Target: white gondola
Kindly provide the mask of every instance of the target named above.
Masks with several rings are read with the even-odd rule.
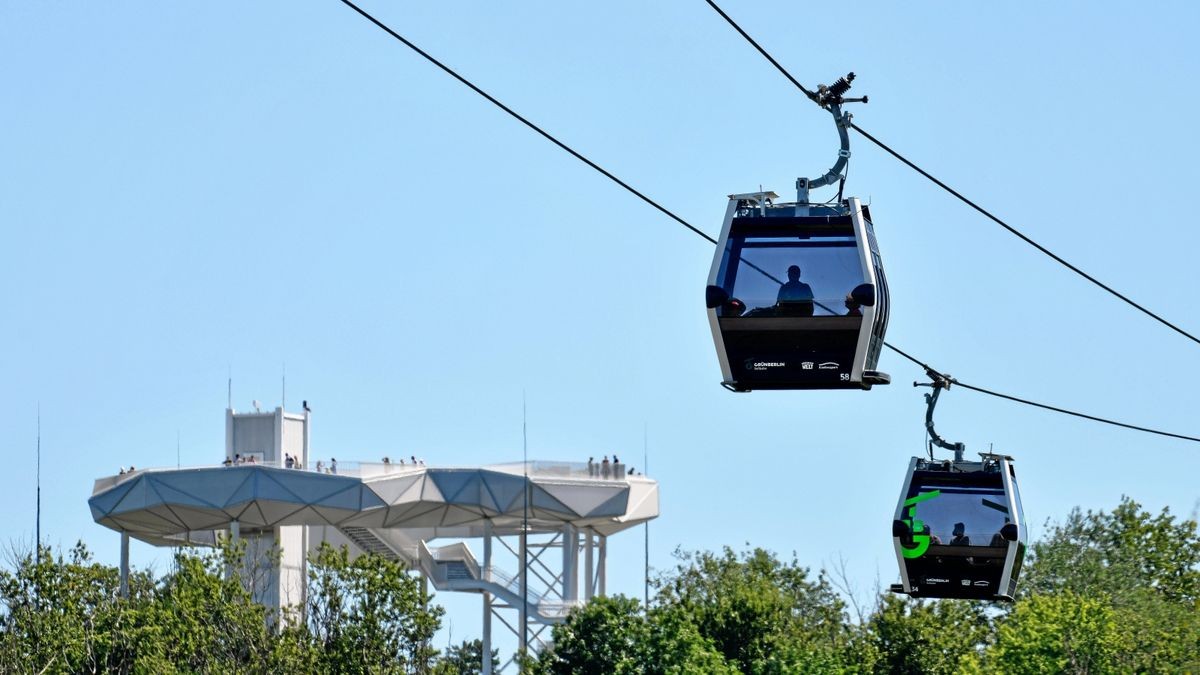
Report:
[[[854,197],[835,205],[777,204],[774,192],[731,195],[706,294],[709,320],[723,376],[722,385],[739,392],[760,389],[870,389],[872,385],[889,383],[891,378],[876,369],[888,321],[889,295],[868,207]]]
[[[910,461],[893,519],[892,537],[902,583],[891,586],[892,591],[916,597],[1013,601],[1026,549],[1027,531],[1012,456],[981,452],[979,461],[965,461],[965,445],[945,441],[934,429],[933,414],[940,392],[949,388],[953,380],[949,376],[930,370],[932,392],[926,395],[926,426],[930,439],[929,459],[914,457]],[[954,460],[933,460],[933,446],[954,451]]]
[[[1012,458],[1004,455],[983,454],[979,462],[957,461],[933,461],[912,457],[893,521],[894,546],[901,573],[901,583],[891,590],[917,597],[1013,600],[1026,548],[1026,531]]]
[[[779,203],[775,192],[761,192],[730,195],[706,290],[708,315],[725,387],[739,392],[760,389],[866,389],[891,382],[889,376],[876,370],[888,322],[889,293],[868,207],[855,198],[841,199],[849,153],[850,114],[840,112],[843,102],[867,100],[843,98],[855,76],[852,72],[829,87],[821,86],[813,99],[834,116],[841,142],[838,160],[820,179],[798,178],[795,203]],[[839,184],[837,199],[817,205],[809,201],[809,189]]]

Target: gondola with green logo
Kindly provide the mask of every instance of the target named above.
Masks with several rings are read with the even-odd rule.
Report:
[[[979,461],[964,460],[964,445],[947,443],[933,430],[932,411],[941,390],[949,387],[950,379],[934,374],[933,393],[928,395],[927,427],[931,437],[930,458],[912,457],[894,515],[892,533],[901,581],[890,590],[916,597],[1012,601],[1014,597],[1025,552],[1027,534],[1012,456],[981,452]],[[954,460],[935,460],[932,456],[932,445],[955,451]]]

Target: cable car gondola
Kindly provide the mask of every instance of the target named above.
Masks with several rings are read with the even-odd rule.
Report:
[[[951,598],[1013,601],[1026,547],[1026,529],[1012,456],[981,452],[979,461],[963,460],[964,445],[947,443],[933,431],[932,414],[940,390],[949,386],[948,378],[935,375],[932,394],[927,395],[928,409],[926,424],[933,444],[955,451],[955,460],[937,460],[912,457],[893,519],[892,535],[902,581],[890,590],[920,598]]]
[[[705,293],[709,320],[726,388],[737,391],[760,389],[866,389],[891,382],[888,375],[875,370],[883,344],[888,318],[889,296],[868,207],[855,198],[841,199],[841,188],[834,203],[812,204],[808,200],[809,189],[837,183],[844,187],[844,172],[850,152],[847,130],[851,117],[839,110],[853,73],[828,88],[822,87],[820,102],[836,119],[842,147],[834,167],[818,180],[797,179],[797,202],[780,204],[774,191],[731,195]]]

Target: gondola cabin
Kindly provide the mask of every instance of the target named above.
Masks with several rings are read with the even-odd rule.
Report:
[[[1013,601],[1026,547],[1026,531],[1012,458],[1000,455],[984,454],[979,462],[911,460],[893,521],[893,541],[901,576],[901,584],[894,585],[891,590],[915,597]]]
[[[722,385],[737,392],[763,389],[870,389],[872,385],[890,383],[889,376],[875,370],[883,344],[888,317],[889,295],[868,208],[854,197],[837,204],[774,204],[779,196],[770,192],[731,195],[706,290],[708,316],[723,377]]]

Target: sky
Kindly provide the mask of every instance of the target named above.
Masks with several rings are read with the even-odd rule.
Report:
[[[94,479],[131,465],[209,464],[221,459],[228,378],[236,409],[280,405],[284,372],[289,410],[306,398],[314,410],[312,455],[369,460],[417,453],[435,465],[519,460],[525,399],[530,457],[565,460],[619,454],[660,481],[662,516],[651,525],[650,566],[669,570],[675,551],[762,546],[817,570],[844,561],[850,581],[863,593],[897,579],[889,527],[908,458],[924,451],[922,371],[888,352],[879,364],[894,382],[869,392],[725,392],[702,302],[713,247],[514,121],[335,0],[315,2],[0,3],[0,351],[1,543],[33,541],[38,408],[41,414],[42,537],[56,547],[84,540],[101,561],[117,564],[119,535],[92,522],[87,505]],[[724,8],[808,87],[856,71],[854,122],[1062,256],[1194,333],[1200,331],[1192,270],[1200,236],[1191,224],[1197,153],[1195,4],[1166,1],[1150,12],[1126,3],[809,4],[730,1]],[[797,176],[820,176],[834,161],[838,142],[831,119],[801,96],[703,2],[515,3],[364,3],[362,7],[527,117],[706,232],[717,235],[728,194],[767,189],[789,196]],[[1193,383],[1200,347],[1086,283],[938,189],[855,134],[846,192],[869,202],[891,289],[890,343],[969,383],[1130,423],[1197,435]],[[1111,509],[1123,496],[1188,517],[1200,502],[1200,445],[1093,424],[952,388],[938,406],[938,432],[974,452],[992,449],[1013,455],[1033,536],[1074,508]],[[642,537],[632,532],[611,539],[609,590],[640,596]],[[455,640],[478,635],[478,600],[445,596]],[[167,553],[135,542],[133,564],[165,568]]]

